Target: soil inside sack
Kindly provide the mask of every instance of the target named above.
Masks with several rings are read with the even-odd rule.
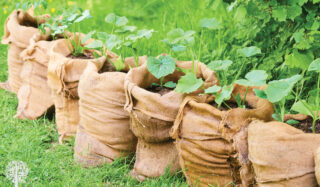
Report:
[[[161,96],[166,94],[174,90],[174,88],[169,88],[158,86],[152,86],[146,89],[149,91],[155,93],[159,93]]]
[[[50,88],[52,93],[52,97],[54,101],[56,114],[56,122],[58,131],[60,135],[60,143],[65,138],[69,138],[75,135],[79,121],[79,105],[78,86],[80,77],[85,69],[89,62],[94,64],[99,70],[105,65],[111,64],[111,62],[108,62],[105,56],[93,59],[85,59],[77,58],[73,59],[68,57],[72,52],[70,48],[71,45],[68,40],[64,39],[55,43],[51,50],[50,55],[50,59],[48,69],[48,84]],[[114,54],[110,53],[109,59],[113,59]],[[72,37],[84,37],[78,34]],[[93,57],[93,51],[91,51],[92,55]]]
[[[273,108],[272,104],[266,100],[258,98],[254,93],[250,86],[246,99],[247,109],[239,108],[236,103],[232,98],[226,103],[230,106],[235,108],[230,109],[223,104],[219,109],[214,102],[214,96],[205,94],[201,96],[185,98],[180,108],[173,127],[171,130],[171,136],[176,139],[176,143],[179,153],[179,158],[180,164],[189,184],[193,186],[197,185],[202,186],[227,186],[232,184],[239,185],[248,186],[253,183],[254,178],[248,158],[247,139],[247,125],[254,119],[259,119],[264,121],[268,121],[272,120]],[[233,95],[237,95],[239,93],[242,99],[244,98],[246,87],[238,85],[234,85]]]
[[[123,86],[126,73],[129,69],[128,66],[135,67],[134,57],[124,59],[125,68],[121,72],[117,72],[105,66],[99,71],[91,62],[86,68],[80,79],[78,88],[80,101],[79,99],[80,124],[78,128],[75,142],[74,155],[75,161],[86,167],[100,165],[113,162],[117,158],[133,154],[135,152],[137,140],[130,129],[130,117],[128,112],[124,110],[124,107],[126,99]],[[145,57],[139,57],[139,64],[144,64],[147,58]],[[102,72],[102,70],[106,70],[108,69],[111,71]]]
[[[39,40],[45,40],[49,38],[49,35],[41,35],[39,30],[37,27],[38,24],[44,23],[49,16],[47,15],[40,16],[36,18],[31,13],[25,12],[21,10],[14,10],[7,19],[5,23],[4,36],[2,39],[2,44],[9,44],[8,57],[8,79],[6,83],[0,84],[1,88],[8,90],[16,94],[18,94],[19,89],[21,85],[22,80],[20,76],[22,69],[24,61],[20,56],[23,50],[25,50],[29,45],[30,39],[36,34],[40,34]]]
[[[179,108],[179,107],[185,96],[184,94],[177,93],[173,90],[159,87],[151,87],[151,84],[160,84],[160,80],[155,78],[147,69],[147,64],[140,67],[131,69],[126,76],[125,82],[126,102],[125,109],[129,112],[131,121],[131,128],[134,134],[138,139],[138,144],[136,152],[136,160],[131,175],[139,180],[144,180],[147,178],[151,178],[160,177],[168,167],[171,173],[177,171],[180,167],[178,161],[178,152],[174,145],[174,141],[170,137],[169,132],[172,126]],[[203,64],[199,63],[197,77],[204,79],[204,87],[209,87],[219,83],[214,72],[209,69]],[[175,72],[165,77],[163,81],[163,84],[170,81],[177,82],[184,73],[176,70]],[[176,61],[176,66],[183,69],[192,69],[192,61],[186,62]]]
[[[312,125],[313,121],[312,118],[307,118],[307,119],[300,121],[300,123],[292,125],[294,127],[301,130],[306,133],[313,133],[312,130]],[[320,133],[320,120],[317,120],[315,124],[315,131],[316,133]]]

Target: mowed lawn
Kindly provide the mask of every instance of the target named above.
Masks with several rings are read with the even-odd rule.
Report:
[[[173,176],[166,174],[160,178],[146,181],[141,183],[127,176],[134,163],[134,159],[124,159],[118,160],[111,164],[96,168],[83,168],[73,162],[73,153],[74,141],[63,145],[58,144],[58,134],[56,129],[54,120],[51,121],[44,117],[34,121],[28,120],[19,120],[14,118],[18,102],[15,95],[0,89],[0,186],[13,186],[13,183],[6,178],[5,174],[6,166],[10,161],[19,160],[25,162],[30,171],[25,184],[19,184],[26,186],[187,186],[181,171]],[[166,37],[166,33],[174,28],[181,28],[185,30],[197,30],[197,24],[201,18],[213,16],[213,11],[208,8],[207,1],[192,0],[89,0],[73,1],[57,0],[51,0],[46,12],[52,14],[59,14],[59,11],[75,5],[85,9],[89,9],[93,17],[81,24],[81,32],[87,33],[92,30],[110,32],[112,27],[104,21],[106,15],[113,12],[118,15],[127,17],[129,21],[129,25],[134,25],[141,29],[145,28],[155,30],[151,39],[141,41],[137,47],[137,51],[139,55],[155,56],[161,53],[169,53],[169,48],[161,41]],[[15,7],[15,4],[19,1],[8,1],[0,0],[1,37],[3,34],[3,26],[6,18]],[[0,80],[4,82],[7,78],[7,45],[0,45]],[[191,54],[185,53],[175,57],[181,59],[189,59]],[[211,38],[203,38],[208,42]]]

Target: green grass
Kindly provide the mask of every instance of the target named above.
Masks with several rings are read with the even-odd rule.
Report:
[[[26,181],[25,186],[185,186],[187,185],[180,171],[177,175],[171,176],[167,173],[158,179],[150,180],[141,183],[127,176],[133,166],[134,160],[123,159],[115,161],[113,164],[95,168],[83,168],[73,162],[73,148],[74,140],[69,144],[62,145],[58,144],[58,135],[54,121],[50,121],[46,118],[42,118],[33,121],[29,120],[20,120],[12,118],[16,114],[17,103],[17,99],[15,95],[0,89],[0,186],[11,186],[14,184],[5,177],[5,172],[7,164],[11,161],[16,160],[20,160],[26,163],[29,170],[29,174]],[[82,24],[81,31],[86,33],[93,30],[110,32],[110,25],[104,22],[104,17],[108,14],[112,12],[122,16],[127,16],[130,24],[135,25],[139,28],[155,29],[156,31],[151,39],[140,43],[138,51],[139,55],[151,55],[155,56],[161,53],[167,53],[168,49],[161,41],[172,28],[180,27],[184,29],[193,29],[199,20],[205,16],[209,17],[212,11],[206,10],[204,2],[173,0],[168,1],[160,0],[142,0],[138,1],[128,0],[117,1],[111,0],[93,0],[83,1],[76,1],[77,5],[83,8],[90,8],[93,17]],[[0,81],[5,81],[7,78],[7,45],[0,45]],[[0,2],[0,19],[2,26],[7,16],[14,9],[16,2],[12,1],[6,2]],[[67,1],[61,0],[53,0],[49,5],[48,12],[54,7],[58,10],[68,6]],[[7,13],[4,16],[4,9],[8,4]],[[3,25],[0,32],[1,37],[3,34]],[[180,58],[188,58],[187,54]]]

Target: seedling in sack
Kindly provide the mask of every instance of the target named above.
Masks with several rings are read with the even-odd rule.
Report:
[[[134,44],[138,42],[139,39],[145,38],[149,39],[152,35],[153,29],[149,30],[144,29],[138,30],[136,34],[132,34],[136,30],[136,26],[131,26],[125,25],[128,23],[128,19],[123,16],[118,16],[113,13],[110,14],[105,17],[105,20],[107,23],[112,24],[112,29],[111,34],[104,32],[100,32],[96,33],[96,35],[98,39],[91,43],[88,47],[92,49],[96,49],[100,50],[102,54],[106,54],[108,50],[110,51],[115,49],[120,51],[120,58],[113,63],[115,67],[119,72],[124,66],[124,61],[126,49],[123,47],[125,46],[131,49],[134,55],[134,57],[137,67],[139,64],[139,58],[135,48]],[[90,33],[89,33],[91,38],[95,33]],[[129,32],[130,34],[126,36]]]
[[[196,74],[198,66],[199,60],[198,61],[195,69],[194,63],[195,57],[194,52],[192,48],[194,44],[194,37],[195,31],[191,30],[187,31],[182,30],[184,29],[176,28],[178,29],[174,29],[167,33],[167,38],[163,40],[171,49],[172,51],[177,52],[181,52],[186,51],[190,52],[190,53],[192,57],[192,70],[181,70],[186,74],[180,78],[176,86],[175,91],[179,93],[190,93],[195,91],[203,85],[203,80],[197,78]]]
[[[263,70],[253,70],[245,75],[245,79],[236,80],[235,82],[240,85],[242,85],[246,87],[246,89],[244,97],[242,102],[239,93],[235,98],[235,99],[237,103],[240,108],[245,108],[245,102],[249,86],[262,86],[266,84],[266,80],[268,76],[268,74]]]
[[[291,77],[286,79],[285,79],[270,81],[268,85],[264,91],[262,90],[255,89],[254,91],[257,96],[263,99],[267,99],[272,103],[274,104],[274,108],[275,112],[273,115],[273,118],[281,122],[284,122],[285,107],[286,101],[287,100],[289,95],[293,88],[293,86],[303,77],[300,75],[295,75]]]
[[[85,41],[87,41],[87,39],[81,41],[81,38],[79,33],[81,32],[80,23],[86,19],[91,18],[91,16],[89,10],[81,11],[83,10],[79,8],[79,9],[64,12],[61,16],[55,17],[50,20],[44,24],[42,24],[40,28],[42,32],[45,32],[45,28],[49,28],[51,32],[51,37],[55,38],[59,35],[63,35],[65,39],[69,40],[68,41],[68,45],[74,56],[80,56],[87,49],[89,49],[84,46]],[[72,33],[72,36],[67,35],[65,31],[68,30]],[[71,46],[69,46],[69,42],[72,46],[74,50],[71,50]]]
[[[308,95],[309,95],[308,100],[302,100],[302,99],[295,103],[293,105],[291,109],[292,110],[312,117],[313,120],[312,125],[312,130],[314,134],[315,132],[315,127],[316,121],[320,119],[320,114],[319,116],[320,108],[319,104],[320,94],[320,60],[319,58],[315,60],[310,64],[308,71],[315,71],[317,74],[318,72],[317,88],[313,90],[310,91]]]
[[[16,10],[21,9],[25,12],[29,10],[30,10],[35,13],[35,14],[37,21],[37,27],[39,27],[39,19],[38,15],[42,14],[47,8],[48,4],[47,0],[36,0],[34,1],[22,1],[16,4]]]
[[[136,65],[137,67],[138,65],[138,57],[137,48],[135,47],[138,43],[138,41],[144,38],[146,39],[150,39],[152,37],[152,33],[155,31],[153,29],[147,30],[149,29],[140,29],[142,30],[138,30],[135,34],[132,34],[128,35],[125,39],[127,40],[124,43],[124,45],[132,50],[135,59]]]
[[[164,56],[161,55],[159,58],[151,57],[150,56],[147,60],[147,65],[148,71],[158,79],[160,79],[160,85],[156,84],[158,83],[154,83],[150,86],[161,86],[159,87],[163,88],[163,86],[169,88],[175,88],[176,85],[177,84],[171,81],[164,83],[163,85],[163,81],[165,77],[166,76],[173,73],[174,72],[176,68],[176,64],[174,60],[171,56],[168,55]]]

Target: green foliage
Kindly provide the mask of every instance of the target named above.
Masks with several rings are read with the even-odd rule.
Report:
[[[113,13],[111,13],[105,17],[105,21],[108,23],[115,25],[119,27],[121,26],[125,26],[128,22],[128,19],[124,16],[120,17],[122,16],[118,16]]]
[[[232,65],[232,61],[228,60],[216,60],[211,62],[206,66],[209,68],[214,71],[225,71]]]
[[[175,69],[176,65],[174,59],[173,59],[168,55],[164,56],[160,56],[158,59],[153,57],[148,57],[147,62],[147,67],[149,71],[153,75],[158,79],[159,79],[173,73]]]
[[[308,71],[317,71],[315,72],[320,73],[320,58],[318,58],[312,62],[309,67]]]
[[[32,1],[28,0],[24,0],[16,4],[16,9],[23,9],[21,10],[26,11],[31,8],[35,9],[35,10],[39,8],[47,9],[48,5],[48,0],[34,0]]]
[[[302,77],[301,75],[295,75],[295,76],[285,79],[271,81],[269,82],[267,88],[266,86],[265,92],[269,101],[273,103],[279,102],[287,97],[291,91],[293,87]]]
[[[190,73],[187,73],[179,79],[178,84],[176,86],[175,91],[179,93],[186,93],[188,94],[197,90],[203,85],[203,80],[199,78],[199,80],[194,73],[188,72]]]
[[[195,31],[191,30],[187,31],[184,31],[183,29],[177,28],[179,29],[173,29],[169,32],[167,34],[167,38],[162,41],[172,48],[172,50],[176,52],[180,52],[185,50],[189,47],[191,47],[194,43],[194,37]]]
[[[251,57],[256,55],[261,54],[261,49],[255,46],[250,46],[252,47],[246,47],[238,50],[239,54],[244,57]]]
[[[221,89],[221,87],[216,85],[214,85],[210,87],[205,90],[205,94],[214,94],[218,93]]]
[[[221,92],[218,94],[217,95],[215,99],[215,101],[218,105],[219,108],[223,102],[228,100],[232,97],[231,96],[233,90],[233,86],[231,85],[225,85],[224,87],[223,85]]]
[[[222,27],[220,22],[215,18],[205,18],[201,20],[200,19],[199,26],[205,28],[206,28],[210,30],[212,30],[221,29]]]
[[[263,70],[254,70],[246,74],[245,79],[236,80],[236,83],[247,87],[250,86],[261,86],[266,84],[266,80],[268,76],[266,72]]]
[[[168,81],[170,82],[166,82],[163,86],[169,88],[175,88],[177,84],[172,81]]]

